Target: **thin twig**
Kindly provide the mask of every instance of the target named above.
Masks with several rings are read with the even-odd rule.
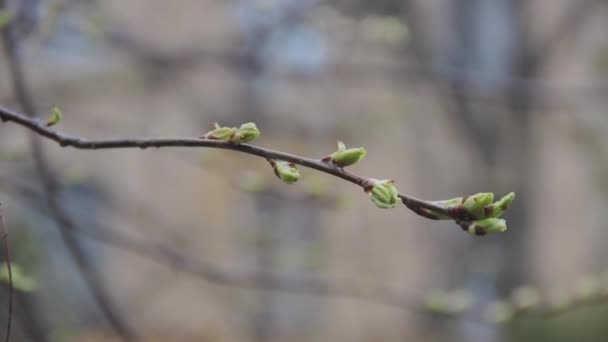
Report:
[[[308,274],[300,274],[276,273],[244,269],[231,269],[215,265],[162,242],[153,242],[135,238],[97,222],[94,229],[81,229],[75,226],[76,232],[96,242],[169,267],[177,271],[186,273],[210,283],[235,288],[249,288],[264,291],[274,291],[315,296],[333,296],[356,299],[384,305],[420,315],[435,315],[449,319],[459,319],[488,326],[491,322],[477,315],[466,315],[462,312],[441,311],[430,308],[420,296],[406,293],[378,283],[360,286],[360,281],[350,278],[336,279]],[[550,319],[583,307],[598,305],[608,301],[608,291],[604,290],[591,299],[574,300],[558,308],[539,306],[527,309],[516,310],[506,323],[529,317],[544,319]],[[7,183],[23,196],[34,200],[39,198],[39,191],[27,183],[11,178]],[[50,210],[44,208],[44,203],[39,203],[45,214],[51,215]],[[510,298],[504,301],[510,304]]]
[[[307,275],[263,272],[258,270],[237,269],[231,270],[220,267],[182,251],[162,242],[154,242],[131,237],[116,229],[112,229],[100,222],[96,222],[93,229],[81,229],[80,226],[74,228],[77,233],[95,242],[127,252],[145,259],[159,263],[215,284],[238,288],[249,288],[315,295],[320,296],[331,295],[361,299],[422,313],[425,309],[411,296],[407,296],[396,291],[376,285],[363,288],[356,285],[358,281],[351,279],[345,279],[338,283],[319,276]],[[16,179],[9,179],[7,183],[22,196],[33,201],[35,205],[39,205],[43,214],[51,216],[52,212],[40,198],[39,190],[27,183]],[[128,219],[125,213],[121,213],[121,219]],[[155,217],[156,222],[163,221]],[[8,180],[1,176],[0,180]]]
[[[118,149],[137,148],[144,149],[152,147],[156,148],[169,147],[194,147],[227,149],[261,157],[265,159],[274,159],[286,161],[323,172],[345,180],[362,187],[366,186],[366,178],[347,172],[330,163],[317,159],[308,158],[289,153],[266,148],[249,144],[239,144],[223,141],[198,138],[129,138],[107,139],[90,139],[68,135],[45,126],[40,120],[32,118],[0,105],[0,119],[5,122],[12,122],[27,128],[36,133],[57,143],[63,147],[71,147],[79,149]],[[421,208],[448,216],[453,216],[453,212],[449,211],[446,207],[399,192],[399,197],[406,206],[418,214]]]
[[[13,282],[11,265],[10,250],[9,242],[8,237],[8,231],[6,227],[5,221],[0,203],[0,231],[5,247],[5,253],[8,276],[8,285],[9,294],[8,301],[8,313],[7,328],[5,338],[5,342],[8,342],[10,338],[11,324],[12,319],[13,303]]]

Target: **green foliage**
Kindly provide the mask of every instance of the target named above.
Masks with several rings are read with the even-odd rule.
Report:
[[[526,317],[513,321],[506,330],[509,341],[526,342],[566,342],[570,341],[585,342],[590,342],[605,341],[608,334],[608,325],[605,324],[608,317],[608,305],[595,305],[578,309],[553,317]]]
[[[4,9],[0,9],[0,29],[2,29],[8,25],[9,25],[12,20],[13,16],[13,14],[8,10]]]
[[[11,263],[11,269],[13,285],[14,288],[23,292],[30,292],[35,290],[37,286],[35,279],[31,276],[26,274],[22,268],[18,265],[14,263]],[[0,266],[0,282],[7,284],[9,283],[9,277],[7,263],[3,262]]]

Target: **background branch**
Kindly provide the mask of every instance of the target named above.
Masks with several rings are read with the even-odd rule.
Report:
[[[47,161],[39,137],[34,134],[29,134],[30,150],[32,155],[45,192],[45,197],[61,236],[71,256],[87,284],[97,304],[112,327],[124,341],[135,340],[135,335],[120,316],[112,303],[111,298],[103,284],[103,279],[89,259],[82,247],[71,232],[77,225],[63,209],[58,201],[57,193],[60,186]],[[26,80],[22,63],[18,55],[19,51],[18,41],[12,29],[14,25],[10,24],[2,29],[2,36],[8,65],[12,78],[14,92],[20,106],[28,113],[36,113],[36,107]],[[1,2],[0,8],[5,8],[5,2]]]

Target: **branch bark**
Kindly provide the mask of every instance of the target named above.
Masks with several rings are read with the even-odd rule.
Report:
[[[332,164],[321,159],[315,159],[249,144],[237,144],[225,141],[197,138],[182,137],[174,138],[127,138],[105,139],[91,139],[69,135],[47,127],[39,120],[25,115],[0,105],[0,119],[4,122],[12,122],[29,129],[39,135],[55,142],[64,147],[95,150],[100,149],[120,149],[137,148],[144,149],[152,147],[156,148],[173,147],[191,147],[224,149],[236,151],[260,157],[266,159],[273,159],[286,161],[332,175],[364,188],[368,185],[367,178],[350,173]],[[423,209],[451,217],[455,214],[446,207],[399,192],[399,197],[405,206],[422,216]]]

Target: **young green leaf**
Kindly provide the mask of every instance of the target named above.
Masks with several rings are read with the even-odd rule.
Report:
[[[36,282],[34,278],[26,274],[20,266],[11,262],[11,267],[13,284],[14,288],[23,292],[30,292],[35,290],[37,286]],[[8,271],[7,262],[0,263],[0,282],[8,283],[9,280],[8,275]]]
[[[51,116],[48,120],[45,125],[46,127],[50,127],[55,125],[60,122],[63,116],[62,112],[61,111],[58,107],[55,107],[52,109]]]
[[[501,216],[508,208],[511,204],[515,196],[514,191],[501,198],[501,199],[494,203],[485,207],[483,211],[485,217],[492,217],[496,218]]]

